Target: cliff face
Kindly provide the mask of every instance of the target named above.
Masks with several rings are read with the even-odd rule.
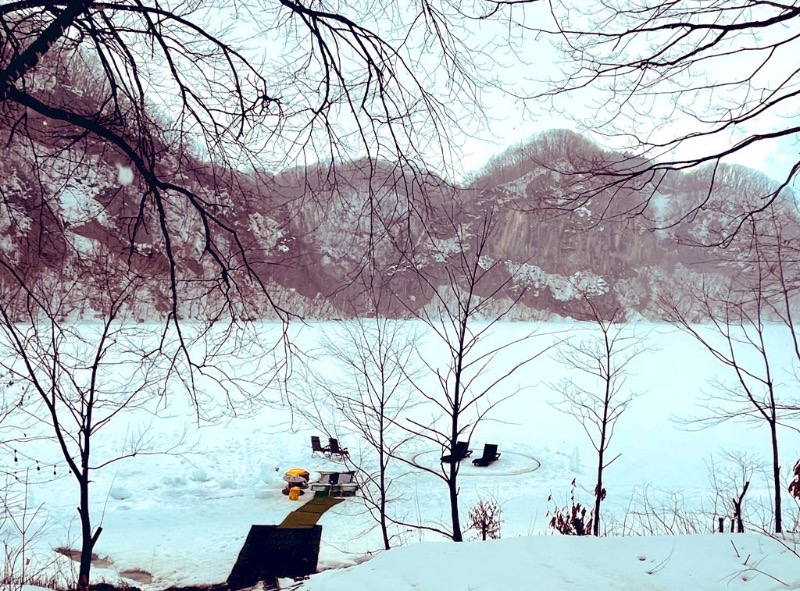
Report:
[[[575,169],[587,161],[614,163],[623,159],[569,132],[552,132],[494,159],[468,186],[450,187],[430,173],[411,175],[388,163],[328,165],[274,175],[231,171],[223,177],[196,159],[164,160],[165,176],[182,180],[228,231],[212,236],[214,252],[230,254],[222,263],[210,255],[202,219],[185,200],[165,196],[166,209],[156,212],[133,168],[117,153],[87,140],[47,143],[51,135],[34,132],[48,121],[28,121],[30,142],[3,128],[3,156],[0,163],[0,255],[5,264],[0,277],[7,293],[18,284],[13,275],[45,290],[65,289],[63,314],[78,319],[102,314],[109,295],[135,275],[137,295],[126,302],[139,320],[174,312],[172,293],[180,294],[178,315],[239,314],[249,317],[270,317],[276,307],[300,316],[330,318],[374,313],[376,308],[401,317],[426,306],[433,291],[453,281],[453,268],[475,253],[485,219],[492,218],[480,265],[493,268],[492,284],[478,289],[499,299],[521,298],[516,316],[538,318],[551,314],[574,315],[581,292],[593,295],[609,310],[619,308],[630,316],[660,317],[658,293],[681,290],[699,282],[720,283],[738,271],[737,258],[748,250],[737,241],[720,257],[689,243],[702,241],[732,222],[766,178],[742,168],[724,168],[715,181],[720,196],[691,219],[682,220],[679,213],[703,198],[708,173],[674,174],[654,189],[610,195],[590,186],[577,187],[590,197],[577,207],[562,207],[567,193],[576,191]],[[168,246],[158,226],[164,222],[175,230]],[[650,200],[646,216],[629,216],[645,200]],[[795,209],[786,208],[785,222],[797,227]],[[171,275],[168,252],[175,264]]]

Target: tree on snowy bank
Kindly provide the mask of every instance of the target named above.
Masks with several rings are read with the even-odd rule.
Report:
[[[510,342],[497,342],[499,323],[510,316],[525,293],[525,287],[503,262],[489,257],[492,232],[498,222],[493,211],[483,215],[457,215],[455,202],[428,213],[432,228],[446,228],[454,233],[454,241],[440,240],[435,231],[426,231],[410,243],[391,237],[401,264],[410,269],[431,303],[417,313],[398,293],[393,293],[394,305],[404,307],[407,315],[420,321],[431,330],[435,341],[448,351],[446,366],[435,366],[422,349],[425,343],[400,328],[404,321],[386,319],[379,311],[388,308],[381,298],[384,277],[367,265],[361,277],[364,297],[370,298],[375,317],[345,322],[334,333],[344,337],[344,345],[329,337],[318,355],[310,355],[308,372],[301,374],[291,406],[312,424],[333,436],[340,432],[355,434],[364,445],[346,461],[359,470],[366,483],[366,501],[382,530],[386,549],[389,545],[388,524],[436,532],[457,542],[464,539],[458,498],[460,462],[442,462],[437,468],[418,463],[402,452],[409,439],[431,442],[438,454],[449,454],[461,440],[469,441],[482,420],[491,420],[491,409],[516,392],[498,394],[513,375],[555,345],[546,346],[514,363],[504,363],[502,353],[524,343],[532,343],[536,332]],[[406,517],[387,512],[392,481],[385,477],[390,463],[403,463],[436,476],[447,485],[450,520],[449,525],[409,521]],[[325,362],[326,357],[336,359],[336,372],[313,370],[313,366]],[[514,284],[517,293],[515,299],[504,298],[504,289]],[[490,378],[496,366],[501,367],[502,375]],[[377,460],[378,471],[368,469]],[[432,259],[445,265],[428,265]]]
[[[6,288],[0,303],[0,329],[4,338],[2,362],[3,369],[26,387],[15,413],[34,419],[38,428],[29,435],[34,438],[48,437],[53,441],[79,488],[78,514],[80,519],[81,543],[78,583],[81,588],[88,588],[92,551],[103,528],[93,526],[90,493],[93,472],[122,459],[151,451],[145,431],[132,435],[117,456],[97,458],[92,445],[104,428],[118,415],[140,409],[155,413],[164,393],[165,369],[159,366],[158,343],[148,346],[151,335],[139,328],[130,325],[130,306],[143,279],[129,275],[125,281],[104,292],[104,300],[91,302],[103,311],[99,324],[90,327],[77,325],[71,302],[75,290],[82,289],[81,281],[68,277],[54,277],[41,289],[27,290],[21,277],[15,290]],[[108,286],[115,279],[113,271],[109,269]]]
[[[417,393],[432,406],[436,414],[430,419],[406,417],[400,425],[416,438],[429,441],[446,455],[453,454],[459,441],[470,442],[480,423],[489,419],[493,408],[519,391],[505,391],[505,385],[518,371],[558,344],[553,343],[527,353],[519,360],[506,363],[502,354],[524,343],[532,344],[537,332],[509,341],[499,340],[495,330],[503,320],[508,318],[526,291],[524,285],[518,285],[514,300],[501,297],[504,287],[515,284],[516,278],[501,261],[490,257],[490,238],[498,220],[491,209],[482,216],[472,216],[457,224],[454,204],[439,211],[439,224],[451,226],[455,237],[453,243],[438,241],[432,232],[426,237],[434,256],[445,262],[443,277],[431,274],[426,264],[429,252],[420,247],[405,254],[425,290],[433,296],[431,302],[419,312],[408,310],[433,331],[439,343],[447,352],[447,364],[439,367],[420,355],[420,360],[427,372],[421,378],[407,377]],[[416,468],[438,477],[447,486],[450,511],[450,526],[426,526],[458,542],[464,539],[458,498],[460,461],[444,461],[434,467],[401,458]],[[435,383],[432,387],[424,378],[434,376]]]
[[[746,453],[725,452],[720,454],[723,463],[720,467],[712,456],[708,463],[709,478],[713,491],[713,499],[715,526],[719,534],[724,531],[725,514],[730,517],[730,532],[744,533],[745,529],[745,519],[744,500],[756,471],[761,471],[763,467],[755,457]],[[763,523],[761,529],[767,529]]]
[[[344,322],[325,334],[319,353],[311,353],[297,388],[289,387],[293,410],[331,437],[348,437],[349,447],[353,451],[352,437],[358,437],[358,452],[344,459],[348,465],[356,469],[360,496],[380,529],[384,549],[390,549],[396,534],[392,529],[399,519],[390,510],[390,504],[394,497],[391,471],[410,436],[396,425],[401,415],[414,405],[407,379],[415,375],[414,364],[417,336],[409,332],[405,322],[377,314],[373,317]],[[380,290],[374,290],[367,286],[366,290],[375,300],[374,310],[380,310]],[[326,369],[313,370],[318,365]]]
[[[727,286],[701,284],[694,292],[694,302],[678,302],[668,296],[663,297],[664,310],[673,324],[696,339],[734,377],[732,382],[717,380],[712,385],[714,390],[706,394],[705,407],[707,414],[692,421],[696,424],[707,426],[731,420],[768,426],[771,455],[774,530],[777,534],[783,532],[782,483],[778,441],[780,429],[800,430],[795,422],[800,416],[800,402],[786,391],[791,390],[776,373],[776,356],[782,352],[770,347],[765,337],[765,330],[770,323],[777,322],[786,329],[791,355],[800,363],[800,341],[795,323],[798,279],[791,271],[800,254],[800,231],[793,204],[777,201],[749,220],[731,245],[734,255],[721,251],[717,256],[730,265],[729,257],[736,256],[737,271]],[[702,318],[710,322],[710,332],[697,324],[697,305]]]
[[[587,376],[590,381],[572,376],[553,386],[563,397],[563,401],[558,405],[559,409],[573,416],[581,425],[597,454],[597,460],[592,519],[592,535],[600,536],[601,504],[606,498],[604,479],[605,470],[622,455],[620,453],[609,459],[607,453],[612,441],[616,425],[632,400],[633,395],[625,390],[625,376],[632,361],[644,350],[641,339],[635,335],[622,335],[627,326],[618,322],[619,309],[606,314],[592,295],[584,292],[581,299],[584,305],[582,313],[575,316],[593,324],[600,330],[600,336],[581,340],[577,342],[573,339],[567,340],[557,348],[557,359],[568,368],[579,375]]]

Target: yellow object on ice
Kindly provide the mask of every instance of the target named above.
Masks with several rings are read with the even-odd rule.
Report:
[[[301,490],[299,487],[291,487],[289,490],[288,498],[292,501],[296,501],[298,500],[300,496]]]
[[[285,477],[292,477],[290,476],[300,477],[304,478],[307,482],[310,478],[310,473],[306,469],[302,468],[291,468],[285,472]]]

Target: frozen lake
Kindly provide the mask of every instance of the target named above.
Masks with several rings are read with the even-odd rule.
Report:
[[[149,588],[221,582],[228,576],[251,524],[277,524],[297,505],[281,493],[283,471],[296,466],[312,472],[340,467],[344,464],[311,454],[310,435],[327,435],[306,420],[300,407],[310,387],[299,370],[287,384],[287,391],[270,390],[271,402],[233,418],[198,424],[190,406],[179,393],[169,398],[157,417],[141,410],[116,417],[94,442],[97,455],[114,454],[132,434],[147,426],[153,450],[178,446],[172,454],[130,457],[95,473],[92,484],[93,523],[104,526],[95,551],[108,560],[108,567],[93,569],[93,578],[112,580],[121,572],[141,571],[150,575]],[[624,388],[637,395],[617,425],[609,454],[622,454],[605,472],[604,526],[613,533],[620,533],[627,513],[627,526],[642,531],[631,515],[652,502],[651,512],[669,514],[674,505],[680,513],[696,516],[692,526],[709,533],[715,520],[709,465],[713,457],[720,476],[736,467],[721,456],[725,452],[745,454],[760,462],[746,499],[747,517],[758,525],[770,508],[768,430],[733,422],[702,430],[690,430],[678,420],[702,414],[702,396],[713,391],[710,379],[730,380],[733,376],[688,336],[666,325],[630,325],[645,350],[632,361]],[[510,396],[479,423],[470,442],[476,458],[485,443],[498,443],[502,457],[488,468],[477,468],[465,461],[459,479],[463,517],[479,498],[495,500],[502,509],[503,538],[547,533],[547,510],[568,500],[571,480],[577,479],[576,500],[591,504],[596,455],[577,420],[554,407],[560,396],[552,386],[570,372],[549,351],[498,386],[494,398]],[[18,462],[12,460],[13,445],[2,451],[5,470],[31,476],[28,504],[39,511],[33,521],[38,534],[30,546],[40,558],[53,556],[52,547],[80,547],[76,486],[52,441],[18,445]],[[355,497],[324,514],[320,569],[352,564],[382,547],[380,535],[363,504]],[[391,469],[394,480],[390,510],[395,517],[411,524],[447,524],[449,510],[445,485],[434,477],[397,462]],[[510,342],[535,329],[540,335],[498,356],[482,378],[486,381],[557,339],[598,334],[589,324],[563,323],[502,323],[495,328],[486,343]],[[787,334],[776,325],[767,331],[774,352],[773,371],[782,392],[796,390],[793,364]],[[320,353],[322,332],[332,335],[341,330],[339,323],[314,323],[292,329],[291,340],[299,350]],[[325,419],[357,462],[370,451],[349,425],[332,417]],[[416,438],[402,448],[401,456],[436,468],[441,451],[428,441]],[[417,324],[407,325],[423,333],[419,346],[423,358],[437,366],[445,362],[446,348]],[[800,437],[785,428],[780,432],[784,478],[800,455]],[[397,544],[443,538],[409,527],[393,528]],[[318,357],[309,364],[319,375],[341,375],[331,360]],[[786,526],[798,517],[795,502],[784,497]],[[258,331],[265,341],[278,338],[279,327],[267,324]],[[255,366],[243,360],[237,377],[255,377]],[[430,403],[410,410],[417,417],[434,417]],[[435,393],[434,375],[419,382]],[[685,533],[678,523],[674,533]]]

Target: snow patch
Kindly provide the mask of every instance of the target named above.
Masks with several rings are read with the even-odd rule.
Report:
[[[538,289],[548,288],[553,298],[559,301],[567,301],[580,298],[584,294],[590,296],[602,295],[609,291],[609,285],[602,277],[586,271],[579,271],[568,277],[560,274],[551,274],[544,271],[538,266],[527,263],[519,264],[508,260],[505,264],[507,269],[514,279],[513,287],[517,289],[533,288],[535,297],[539,295]]]
[[[117,179],[118,183],[122,186],[127,186],[133,183],[134,179],[134,173],[131,167],[123,165],[117,163],[116,167],[117,169]]]
[[[200,468],[196,468],[192,473],[191,480],[197,482],[206,482],[210,479],[206,471]]]
[[[280,223],[273,219],[256,212],[249,215],[248,218],[250,230],[261,242],[266,251],[277,247],[282,253],[289,250],[285,245],[277,246],[280,240],[285,234]]]
[[[109,493],[110,497],[116,500],[127,500],[132,496],[131,492],[127,489],[119,486],[115,486],[110,489]]]
[[[313,576],[297,588],[306,591],[366,591],[379,588],[385,591],[397,591],[409,589],[435,589],[439,591],[536,589],[542,591],[578,591],[604,589],[630,591],[642,589],[712,591],[731,589],[768,590],[797,587],[797,557],[784,549],[780,542],[755,534],[720,534],[713,535],[606,538],[563,536],[543,536],[468,543],[422,543],[393,549],[352,568],[327,571]]]
[[[62,219],[69,224],[82,224],[98,218],[103,212],[102,206],[85,192],[81,187],[73,184],[69,184],[59,193],[58,198]]]
[[[92,254],[99,245],[97,241],[91,239],[71,232],[67,232],[66,235],[71,245],[78,253],[87,254]]]

